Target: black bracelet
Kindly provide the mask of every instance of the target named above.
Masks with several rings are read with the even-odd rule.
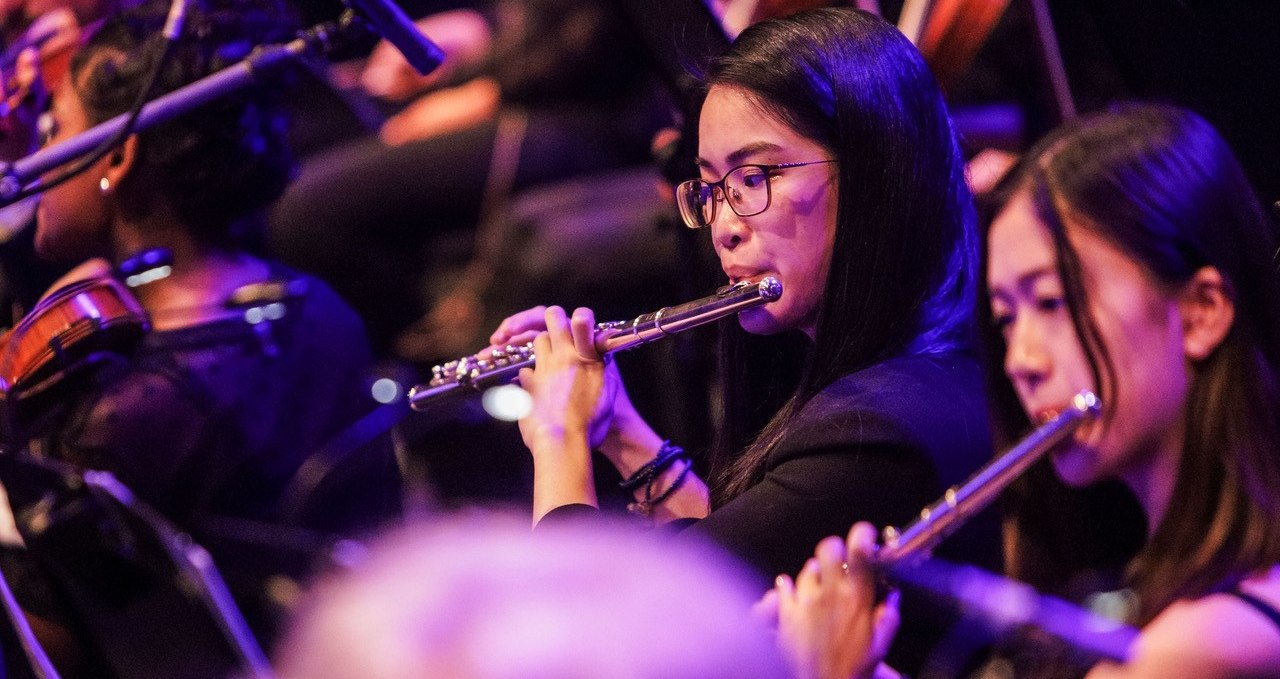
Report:
[[[688,459],[684,449],[677,445],[673,444],[668,440],[664,440],[655,458],[639,468],[630,476],[618,484],[622,490],[633,492],[642,486],[649,484],[678,459],[683,458]]]
[[[631,513],[646,517],[651,516],[654,508],[661,504],[677,491],[684,483],[693,466],[693,462],[686,457],[686,464],[671,485],[664,490],[656,497],[651,496],[652,482],[646,488],[646,500],[629,503],[626,508]],[[653,481],[658,480],[654,477]]]

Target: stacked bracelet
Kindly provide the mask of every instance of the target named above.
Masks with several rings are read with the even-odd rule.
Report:
[[[691,470],[693,463],[682,448],[665,440],[656,457],[619,484],[622,489],[634,492],[643,485],[645,489],[645,499],[628,504],[628,511],[646,517],[651,516],[654,508],[664,502],[682,486]],[[655,484],[664,472],[679,460],[685,460],[685,465],[670,486],[655,495]]]
[[[665,470],[674,464],[676,460],[683,458],[688,459],[684,449],[677,445],[673,444],[668,440],[664,440],[655,458],[639,468],[630,476],[618,484],[622,490],[633,492],[642,486],[646,486],[661,475]]]

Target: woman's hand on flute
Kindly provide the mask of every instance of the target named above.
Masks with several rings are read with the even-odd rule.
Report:
[[[532,412],[520,422],[522,436],[535,457],[534,520],[558,506],[573,503],[595,504],[596,499],[590,464],[590,449],[599,449],[625,479],[654,458],[664,442],[630,403],[615,364],[602,360],[595,348],[595,316],[589,309],[577,309],[567,325],[563,310],[556,307],[537,307],[513,315],[504,320],[489,339],[494,347],[535,342],[536,368],[521,372],[521,385],[530,393],[534,404]],[[706,485],[693,474],[687,474],[683,486],[654,512],[653,521],[664,522],[679,518],[702,518],[710,511]],[[680,470],[676,464],[654,483],[659,488],[669,487]]]
[[[876,576],[873,569],[875,530],[869,523],[859,522],[851,529],[846,544],[835,536],[824,539],[794,581],[786,575],[779,576],[774,587],[757,606],[757,613],[767,617],[777,616],[779,645],[801,679],[879,679],[898,675],[882,663],[898,627],[897,591],[892,592],[884,602],[876,603]]]
[[[636,411],[614,366],[607,364],[605,376],[609,383],[611,410],[601,415],[590,438],[591,447],[597,448],[609,459],[624,477],[652,458],[663,441]],[[547,306],[537,306],[505,318],[489,339],[490,350],[511,345],[520,346],[534,341],[538,334],[547,330]],[[578,351],[578,358],[587,361],[601,361],[594,347],[594,317],[590,309],[577,309],[574,317],[581,314],[585,324],[579,333],[571,324],[571,331],[576,332],[573,349],[577,349],[580,341],[583,351]],[[541,353],[534,352],[538,357],[538,367],[542,367]],[[603,425],[605,429],[602,436],[599,429]]]
[[[532,342],[538,333],[546,330],[545,314],[547,310],[547,306],[537,306],[509,316],[503,320],[489,338],[490,346],[488,350],[504,347],[508,345],[520,346]]]
[[[603,440],[612,418],[613,400],[621,384],[615,368],[601,359],[594,346],[594,314],[588,309],[577,309],[571,320],[559,306],[545,308],[543,316],[545,330],[537,333],[533,340],[536,365],[520,371],[519,382],[532,398],[532,409],[519,423],[522,437],[534,458],[533,516],[535,523],[554,508],[569,504],[597,504],[591,464],[591,450]],[[527,311],[515,324],[504,321],[503,326],[513,331],[512,338],[518,340],[531,329]]]
[[[529,415],[519,422],[526,443],[532,448],[534,443],[546,438],[557,440],[577,436],[583,437],[592,448],[600,445],[606,435],[612,416],[613,400],[620,386],[620,380],[614,367],[600,356],[594,345],[594,314],[590,309],[578,308],[570,319],[559,306],[550,306],[544,312],[546,330],[537,334],[534,340],[534,351],[537,361],[534,368],[526,368],[520,372],[520,383],[533,398],[533,407]]]

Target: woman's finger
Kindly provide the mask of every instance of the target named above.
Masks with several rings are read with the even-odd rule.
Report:
[[[858,522],[851,528],[847,541],[847,550],[848,576],[854,585],[854,590],[861,606],[871,607],[874,603],[876,579],[873,568],[875,551],[875,528],[867,522]]]
[[[823,538],[814,551],[814,559],[818,560],[820,578],[823,585],[837,585],[845,573],[845,542],[835,536]]]
[[[540,332],[533,341],[533,349],[536,355],[549,356],[552,350],[552,345],[548,332]],[[527,384],[524,380],[524,370],[529,370],[531,375],[537,374],[531,369],[525,369],[521,371],[522,379],[522,384]]]
[[[751,611],[752,617],[772,628],[776,628],[779,616],[779,607],[780,597],[777,589],[771,589],[763,595],[763,597],[752,606]]]
[[[545,306],[537,306],[509,316],[502,321],[489,339],[491,345],[498,346],[509,344],[522,344],[532,340],[532,335],[545,329]],[[518,342],[512,340],[528,334],[528,339]]]
[[[900,594],[899,590],[893,590],[888,595],[883,603],[878,606],[873,627],[871,648],[873,657],[883,658],[888,652],[900,624],[900,612],[899,608]]]
[[[552,351],[559,351],[573,346],[573,339],[570,329],[569,320],[563,308],[558,305],[548,306],[545,313],[546,331],[550,341]],[[535,355],[539,354],[535,349]]]
[[[778,576],[775,580],[775,590],[778,594],[781,605],[789,604],[794,599],[796,586],[795,583],[790,576],[784,574]]]
[[[596,323],[593,310],[579,306],[573,313],[570,323],[573,342],[579,357],[585,360],[600,360],[600,355],[595,345],[595,327]]]
[[[806,562],[797,576],[795,580],[795,589],[797,597],[803,599],[810,599],[816,596],[820,585],[821,564],[814,558],[810,558]]]

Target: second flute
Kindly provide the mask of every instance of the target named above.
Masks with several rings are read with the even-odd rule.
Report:
[[[624,350],[716,320],[738,312],[778,300],[782,294],[782,285],[775,277],[767,277],[757,282],[744,281],[720,289],[715,294],[680,305],[663,308],[628,321],[619,321],[597,324],[595,334],[595,347],[602,356]],[[530,343],[522,346],[509,346],[493,350],[486,356],[472,355],[433,368],[430,383],[416,386],[409,392],[409,403],[413,409],[422,410],[442,400],[514,381],[521,369],[534,366],[536,358]]]
[[[962,484],[948,489],[938,501],[922,510],[919,519],[901,530],[888,526],[883,533],[883,544],[876,557],[885,566],[928,557],[937,544],[975,514],[985,508],[1011,483],[1020,476],[1032,465],[1069,437],[1081,426],[1099,416],[1101,409],[1101,402],[1092,392],[1082,391],[1073,397],[1066,408],[1051,420],[1035,429],[1010,449],[987,464]]]

